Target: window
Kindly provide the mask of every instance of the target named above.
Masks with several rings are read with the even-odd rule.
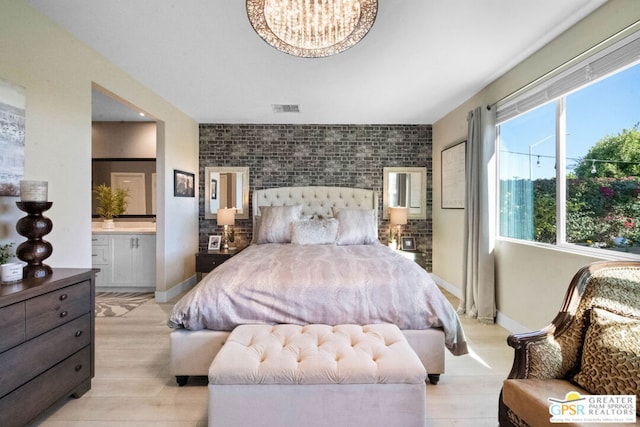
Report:
[[[497,116],[497,133],[499,153],[499,236],[557,245],[623,252],[640,255],[640,63],[640,38],[636,37],[619,43],[512,100],[498,105]]]

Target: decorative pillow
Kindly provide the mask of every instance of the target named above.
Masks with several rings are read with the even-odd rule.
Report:
[[[334,244],[336,240],[338,229],[338,221],[335,219],[310,219],[308,220],[297,221],[292,224],[292,231],[291,242],[295,244],[305,245],[314,244]]]
[[[256,243],[287,243],[291,242],[291,224],[299,219],[302,211],[302,205],[297,205],[293,206],[260,206],[261,213],[257,239]]]
[[[591,312],[591,323],[587,330],[583,347],[580,372],[574,376],[573,380],[580,386],[592,394],[617,395],[635,395],[640,402],[640,320],[626,317],[615,314],[603,309],[593,308]],[[640,406],[636,412],[640,416]]]
[[[338,233],[336,243],[339,245],[354,245],[373,244],[378,243],[377,228],[375,221],[375,213],[373,209],[346,209],[335,210],[334,214],[339,223],[338,228]]]

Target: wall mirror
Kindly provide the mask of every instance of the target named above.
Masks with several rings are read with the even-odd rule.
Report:
[[[249,167],[205,167],[205,175],[204,179],[205,183],[204,205],[205,219],[216,219],[218,208],[236,208],[236,219],[249,219],[249,213],[248,203],[249,199]]]
[[[156,159],[148,158],[133,158],[129,159],[113,158],[94,158],[92,162],[92,183],[93,187],[103,184],[116,188],[121,187],[126,187],[130,189],[126,213],[118,217],[153,217],[156,213]],[[97,201],[94,193],[92,200],[92,216],[97,218]]]
[[[389,207],[408,207],[408,219],[427,219],[426,200],[426,168],[420,167],[385,167],[383,170],[384,174],[383,179],[383,219],[389,219],[388,210]]]

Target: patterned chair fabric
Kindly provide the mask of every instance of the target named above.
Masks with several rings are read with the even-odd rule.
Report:
[[[624,261],[595,262],[579,270],[575,275],[568,288],[560,311],[550,325],[539,331],[521,334],[515,334],[508,337],[508,344],[514,348],[514,363],[508,379],[571,380],[575,383],[574,376],[580,371],[583,345],[594,309],[602,309],[637,323],[640,318],[640,262]],[[522,418],[504,403],[503,390],[499,399],[499,417],[501,426],[524,426],[528,425]],[[633,384],[630,389],[637,388],[638,384]]]

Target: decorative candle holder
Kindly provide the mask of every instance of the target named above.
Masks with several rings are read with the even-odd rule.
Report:
[[[44,264],[41,262],[52,254],[52,245],[41,238],[48,234],[52,229],[52,221],[41,213],[51,208],[53,202],[37,202],[29,201],[27,202],[16,202],[17,207],[28,215],[22,218],[17,222],[16,227],[17,232],[28,239],[28,240],[20,244],[16,250],[16,255],[21,260],[27,262],[27,265],[23,268],[24,278],[42,278],[52,274],[53,272],[50,266]]]
[[[48,192],[48,181],[20,180],[20,198],[22,202],[45,202],[49,199],[47,198]]]

